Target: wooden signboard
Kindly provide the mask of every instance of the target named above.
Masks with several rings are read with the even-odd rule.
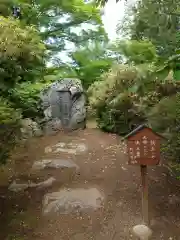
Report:
[[[149,128],[143,125],[142,125],[129,134],[125,137],[127,140],[127,147],[129,159],[129,164],[132,165],[158,165],[160,161],[160,141],[162,137],[156,133],[155,133]]]
[[[143,222],[147,225],[149,224],[148,211],[148,192],[147,171],[147,166],[152,165],[158,165],[160,161],[160,140],[163,137],[156,133],[150,128],[145,125],[141,125],[133,131],[127,135],[124,139],[127,140],[127,144],[128,160],[129,158],[128,164],[133,165],[140,166],[141,173],[142,191],[142,208]]]

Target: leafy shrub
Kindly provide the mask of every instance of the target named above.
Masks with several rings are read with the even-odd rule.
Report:
[[[103,76],[103,81],[94,83],[88,90],[90,106],[96,110],[97,123],[100,128],[105,131],[117,133],[120,135],[126,134],[142,123],[149,121],[154,129],[168,135],[170,135],[168,144],[178,155],[179,151],[176,143],[178,142],[179,136],[176,129],[178,125],[177,119],[178,109],[180,109],[180,105],[178,105],[179,95],[175,95],[180,89],[180,83],[175,81],[170,77],[163,79],[157,75],[153,65],[144,64],[138,67],[127,65],[122,65],[114,67],[111,71]]]
[[[133,40],[119,40],[121,41],[116,41],[116,43],[114,47],[114,50],[120,52],[120,54],[124,56],[128,63],[133,63],[137,65],[138,64],[147,63],[156,62],[157,60],[156,48],[155,47],[150,41],[146,40],[141,41]]]
[[[15,143],[19,132],[20,127],[20,123],[21,115],[19,110],[18,109],[14,109],[11,104],[6,101],[5,99],[1,98],[0,99],[0,163],[5,163],[5,162],[8,157],[10,152],[14,146]]]
[[[10,99],[12,103],[13,101],[13,106],[21,109],[23,118],[29,118],[33,119],[37,117],[41,117],[43,116],[43,112],[41,108],[41,104],[39,94],[42,89],[46,86],[46,83],[40,83],[42,82],[36,83],[32,83],[28,82],[26,83],[20,84],[15,88],[11,91],[11,95]]]
[[[35,80],[43,75],[43,71],[45,64],[44,60],[46,51],[45,46],[36,28],[32,26],[24,26],[21,21],[10,18],[6,18],[0,15],[0,97],[1,95],[0,102],[0,162],[4,162],[7,158],[17,139],[20,127],[21,111],[24,116],[29,117],[39,113],[39,109],[37,109],[37,97],[38,87],[30,85],[28,82],[34,82]]]
[[[1,78],[0,83],[0,91],[2,91],[4,95],[10,88],[14,87],[16,83],[28,81],[34,81],[36,77],[40,74],[42,67],[44,67],[45,46],[41,40],[38,31],[34,27],[30,26],[22,26],[20,21],[15,19],[7,18],[0,16],[0,74]]]
[[[116,66],[108,73],[103,76],[104,81],[94,83],[88,90],[89,98],[90,103],[91,107],[96,109],[97,122],[100,128],[106,131],[117,133],[121,135],[127,134],[128,132],[132,130],[138,125],[146,120],[145,107],[147,106],[144,104],[146,100],[148,101],[153,96],[147,96],[144,94],[147,89],[151,90],[154,88],[155,84],[149,76],[151,71],[151,66],[146,72],[144,67],[138,68],[134,66],[124,65],[119,65],[121,66]]]
[[[177,94],[171,97],[167,97],[162,99],[151,111],[148,115],[148,118],[151,125],[154,129],[162,133],[167,137],[167,141],[164,147],[164,152],[170,161],[171,160],[180,163],[180,124],[179,126],[180,120],[180,93],[177,93]]]

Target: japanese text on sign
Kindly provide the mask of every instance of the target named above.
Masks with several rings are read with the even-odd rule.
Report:
[[[156,165],[159,163],[160,159],[160,142],[161,136],[156,133],[151,129],[150,128],[143,125],[138,127],[126,136],[125,139],[127,139],[127,147],[129,159],[129,163],[134,165],[138,164],[143,165]]]

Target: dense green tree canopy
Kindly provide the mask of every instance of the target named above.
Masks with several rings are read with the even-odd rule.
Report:
[[[131,7],[127,8],[126,17],[119,27],[119,31],[123,32],[125,37],[128,35],[131,39],[138,40],[149,39],[155,46],[159,55],[166,58],[174,54],[176,47],[180,46],[180,42],[178,38],[177,39],[179,27],[179,16],[180,2],[177,0],[172,0],[174,1],[168,0],[159,1],[149,0],[141,0]]]
[[[142,41],[132,40],[116,40],[112,47],[111,47],[113,51],[124,57],[124,61],[127,63],[132,63],[137,65],[140,64],[150,63],[155,62],[157,58],[156,51],[155,47],[154,46],[150,41],[146,40]]]
[[[104,30],[100,16],[100,12],[93,3],[86,3],[82,0],[70,0],[66,1],[50,0],[36,0],[32,1],[28,0],[0,0],[0,11],[3,16],[7,16],[12,15],[12,6],[20,6],[22,16],[21,23],[27,25],[34,25],[40,30],[42,39],[44,40],[49,50],[50,50],[56,53],[62,51],[65,47],[68,42],[72,43],[76,45],[83,44],[91,39],[97,39],[102,40],[107,37]]]
[[[0,83],[0,91],[3,92],[8,90],[13,87],[18,83],[26,81],[34,81],[36,77],[41,74],[42,70],[45,66],[45,54],[46,50],[45,46],[40,37],[37,31],[34,27],[30,26],[22,26],[19,20],[10,19],[2,17],[0,17],[0,76],[1,74]]]
[[[107,44],[100,43],[98,42],[94,42],[78,49],[70,55],[73,61],[73,67],[76,73],[78,78],[82,81],[83,84],[86,89],[94,82],[98,80],[100,80],[101,75],[105,72],[109,70],[113,63],[113,58],[110,56],[108,56],[107,45]]]
[[[104,6],[108,1],[112,1],[110,0],[95,0],[96,4],[99,5]],[[117,3],[119,0],[116,0]]]

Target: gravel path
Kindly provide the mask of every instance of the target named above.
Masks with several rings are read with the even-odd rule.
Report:
[[[136,239],[132,236],[131,231],[133,226],[141,223],[141,202],[140,173],[139,168],[129,166],[118,136],[105,133],[103,133],[96,129],[87,129],[83,131],[77,131],[68,134],[60,133],[55,136],[44,137],[39,139],[34,139],[29,142],[26,147],[22,147],[16,150],[13,155],[11,161],[2,171],[0,189],[0,240],[6,240],[98,240],[125,240]],[[171,184],[167,181],[166,170],[161,166],[149,169],[149,208],[151,223],[151,228],[153,231],[153,240],[180,240],[180,195],[179,188]],[[44,202],[47,197],[55,198],[51,201],[59,201],[57,197],[60,192],[61,202],[50,214],[43,214],[43,206]],[[9,190],[8,187],[14,181],[19,184],[30,184],[21,191],[15,192]],[[34,170],[33,166],[37,166],[42,159],[47,165]],[[77,195],[70,194],[64,198],[61,194],[66,194],[69,190]],[[52,178],[55,179],[47,186],[43,183]],[[69,211],[71,206],[72,210],[76,201],[75,211]],[[66,201],[72,196],[76,199]],[[68,210],[62,213],[62,208]],[[67,165],[64,161],[69,161]],[[62,199],[64,202],[62,206]]]

